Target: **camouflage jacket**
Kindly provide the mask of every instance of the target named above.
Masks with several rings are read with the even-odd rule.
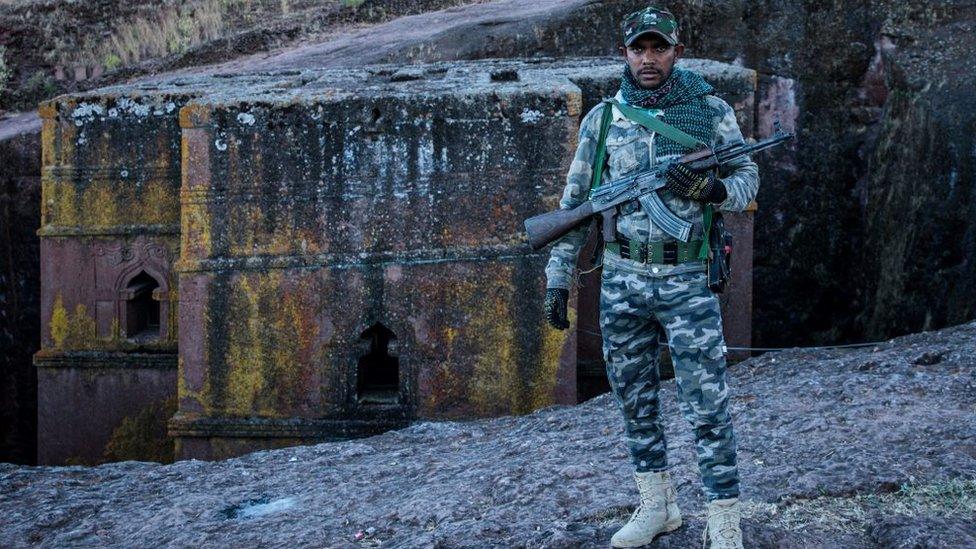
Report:
[[[647,169],[652,165],[678,155],[655,157],[655,134],[624,117],[615,106],[613,116],[606,141],[608,159],[601,185],[634,172]],[[560,205],[564,209],[575,207],[587,199],[591,184],[593,162],[597,145],[604,103],[599,103],[582,119],[577,149],[569,170]],[[715,208],[725,211],[743,211],[755,197],[759,188],[758,167],[747,156],[722,168],[718,175],[728,190],[728,198]],[[588,224],[575,229],[556,242],[552,249],[546,269],[548,287],[570,288],[579,252],[586,238]],[[617,219],[617,229],[624,237],[645,242],[675,240],[652,222],[638,204],[632,202],[623,206]],[[712,147],[743,138],[733,110],[724,100],[709,94],[705,100],[714,113]],[[691,239],[702,238],[703,203],[676,196],[665,190],[660,192],[662,200],[676,215],[693,223]],[[633,261],[616,258],[607,253],[604,264],[637,268],[657,276],[705,270],[704,262],[690,262],[676,265],[658,264],[645,266]],[[616,100],[623,102],[622,94],[617,93]]]

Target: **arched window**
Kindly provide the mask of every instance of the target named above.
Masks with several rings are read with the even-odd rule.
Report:
[[[125,289],[123,296],[125,300],[125,337],[131,340],[144,341],[158,338],[160,334],[160,304],[154,295],[154,291],[160,286],[153,277],[143,271],[131,280]]]
[[[359,358],[357,372],[357,401],[362,404],[375,403],[398,403],[399,391],[399,358],[389,355],[389,346],[391,341],[396,339],[395,333],[381,323],[375,323],[361,334],[361,339],[369,341],[369,352]]]

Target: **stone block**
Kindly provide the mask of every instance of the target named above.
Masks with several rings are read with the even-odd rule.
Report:
[[[38,384],[38,444],[37,463],[44,465],[69,464],[96,464],[109,460],[126,459],[171,461],[173,457],[173,441],[166,436],[166,421],[172,410],[167,401],[175,400],[176,354],[92,351],[68,353],[46,352],[42,350],[35,355]]]
[[[408,74],[380,69],[355,75],[324,73],[318,80],[290,94],[241,93],[232,101],[201,98],[184,109],[188,156],[182,206],[184,247],[180,262],[182,326],[203,321],[199,330],[180,332],[182,386],[179,413],[171,425],[186,455],[220,456],[213,444],[194,439],[232,438],[247,447],[263,447],[280,437],[341,438],[404,424],[415,417],[452,418],[521,413],[550,404],[575,402],[575,388],[560,387],[556,370],[565,335],[545,328],[541,313],[545,255],[526,248],[520,223],[535,212],[554,207],[578,125],[579,89],[569,81],[539,72],[512,81],[491,79],[489,71],[425,71]],[[368,368],[379,368],[385,356],[395,357],[395,377],[381,389],[370,385]]]

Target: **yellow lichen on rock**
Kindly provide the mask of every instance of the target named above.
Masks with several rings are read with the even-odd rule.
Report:
[[[96,339],[96,326],[95,319],[88,312],[87,307],[80,303],[75,306],[74,313],[68,324],[68,329],[67,344],[73,348],[82,349],[89,349],[95,347]]]
[[[472,290],[472,298],[467,301],[470,321],[464,330],[476,357],[472,375],[468,384],[468,397],[481,415],[512,414],[522,414],[530,412],[538,407],[551,404],[552,398],[548,383],[539,390],[534,387],[534,380],[551,378],[554,385],[556,379],[546,373],[547,366],[539,362],[539,356],[529,356],[519,346],[519,328],[513,307],[517,298],[515,293],[516,287],[511,284],[514,266],[506,265],[495,269],[490,279],[481,281]]]
[[[78,216],[77,195],[74,185],[64,183],[54,180],[49,177],[44,177],[42,184],[42,225],[77,226],[81,220]]]
[[[312,292],[286,289],[284,275],[279,271],[241,276],[230,289],[228,314],[223,317],[228,340],[226,359],[226,383],[224,411],[231,415],[273,417],[288,416],[308,392],[305,386],[312,378],[318,363],[311,354],[320,329],[315,323],[315,312],[311,302],[301,300],[301,295],[313,295]],[[210,387],[210,395],[218,392]]]
[[[178,194],[169,183],[161,181],[152,181],[147,183],[139,201],[141,209],[139,222],[147,224],[176,224],[180,217],[180,211]]]
[[[125,209],[119,208],[117,188],[106,181],[94,181],[83,192],[77,218],[87,227],[98,227],[102,228],[114,226],[120,223],[120,215]],[[70,182],[64,185],[71,186]]]
[[[558,330],[545,324],[542,330],[541,352],[538,358],[537,368],[532,384],[531,408],[536,409],[554,404],[554,393],[557,383],[557,377],[562,353],[571,330]],[[575,328],[576,309],[569,309],[568,314],[570,325]]]
[[[559,360],[568,332],[540,330],[543,340],[537,344],[522,341],[515,306],[518,299],[517,286],[513,284],[514,266],[496,264],[490,275],[475,277],[459,275],[453,278],[451,284],[437,288],[445,294],[438,296],[438,302],[451,303],[457,317],[442,328],[436,352],[441,358],[436,366],[432,367],[428,390],[422,407],[428,414],[440,414],[445,407],[450,408],[459,402],[469,403],[469,411],[480,416],[507,414],[523,414],[554,403]],[[463,407],[450,413],[462,412]]]
[[[235,326],[229,326],[228,336],[229,340],[227,355],[227,399],[224,406],[228,414],[247,415],[257,412],[255,405],[263,391],[265,382],[262,370],[262,355],[265,349],[261,333],[266,330],[263,319],[258,314],[258,295],[251,289],[247,276],[242,276],[232,291],[232,317],[227,319],[236,322]],[[273,413],[273,410],[266,410],[265,414]]]
[[[104,456],[107,461],[131,460],[170,463],[174,460],[174,440],[167,435],[167,421],[176,412],[177,406],[176,396],[162,401],[151,403],[136,414],[125,418],[114,430],[104,450]]]
[[[49,322],[49,329],[54,348],[59,349],[63,349],[67,338],[68,330],[68,313],[63,304],[63,300],[62,295],[58,291],[52,309],[51,318]]]
[[[475,348],[476,356],[472,375],[468,384],[469,399],[475,406],[479,414],[487,415],[498,413],[521,413],[527,411],[522,398],[523,388],[517,367],[519,358],[515,356],[516,334],[511,312],[511,286],[497,283],[499,279],[494,279],[495,286],[489,288],[477,287],[473,289],[475,298],[468,303],[475,306],[469,309],[470,322],[464,331]],[[496,273],[500,279],[503,273]]]
[[[205,259],[210,257],[212,253],[212,240],[210,226],[210,217],[206,204],[196,202],[192,203],[185,203],[181,207],[181,259],[189,260],[196,259]]]
[[[58,291],[53,305],[49,326],[52,342],[55,349],[67,350],[90,349],[95,347],[96,340],[95,319],[88,314],[87,308],[83,303],[76,304],[73,313],[68,311],[64,305],[62,295]]]

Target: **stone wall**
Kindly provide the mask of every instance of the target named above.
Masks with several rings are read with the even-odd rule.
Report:
[[[283,94],[237,90],[190,102],[181,113],[186,148],[181,259],[180,407],[171,424],[179,457],[218,458],[262,447],[364,435],[400,425],[416,417],[456,418],[521,413],[552,404],[578,401],[574,340],[545,326],[541,315],[546,253],[532,253],[523,242],[521,222],[530,215],[556,206],[584,104],[592,105],[600,95],[581,91],[573,77],[604,90],[616,77],[616,64],[573,60],[563,62],[448,64],[404,69],[378,67],[360,71],[326,71],[314,81]],[[386,352],[398,359],[394,385],[379,401],[361,384],[371,346],[361,340],[379,326],[389,331]],[[744,127],[752,128],[755,74],[750,71],[693,61],[741,108]]]

